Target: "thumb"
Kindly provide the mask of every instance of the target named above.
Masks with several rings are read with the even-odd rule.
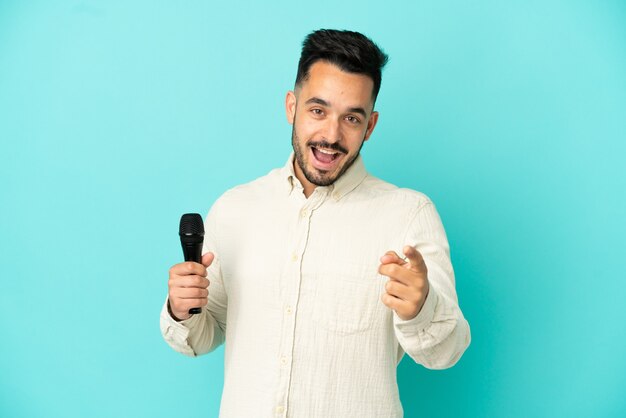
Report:
[[[206,252],[202,257],[202,263],[205,267],[209,267],[212,263],[213,262],[215,257],[213,253],[209,252]]]
[[[404,259],[398,255],[395,251],[388,251],[380,258],[380,262],[383,264],[388,264],[395,263],[393,264],[403,265],[406,263],[405,259]]]

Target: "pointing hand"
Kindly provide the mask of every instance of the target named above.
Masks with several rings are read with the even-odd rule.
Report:
[[[409,320],[415,318],[421,310],[429,291],[429,284],[427,276],[427,268],[421,255],[413,246],[405,246],[402,251],[407,258],[401,258],[393,251],[389,251],[380,258],[381,264],[378,270],[380,274],[389,277],[389,281],[385,285],[386,292],[383,294],[381,299],[384,304],[395,311],[398,316],[403,320]]]

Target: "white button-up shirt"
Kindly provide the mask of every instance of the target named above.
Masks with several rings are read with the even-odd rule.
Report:
[[[217,256],[209,269],[209,302],[201,313],[181,322],[174,321],[164,305],[161,315],[161,329],[166,342],[177,351],[190,356],[208,353],[225,341],[225,371],[220,413],[221,418],[268,417],[326,418],[335,417],[401,417],[403,413],[396,380],[397,365],[405,352],[417,363],[433,369],[449,367],[456,363],[471,341],[469,327],[458,305],[447,239],[439,217],[431,201],[419,192],[398,188],[366,173],[361,157],[330,187],[317,187],[307,200],[294,173],[292,154],[286,165],[250,183],[231,189],[216,201],[206,218],[204,252],[211,251]],[[405,322],[381,302],[387,278],[378,273],[380,257],[391,249],[400,254],[404,245],[413,245],[422,255],[428,268],[429,294],[418,316]]]

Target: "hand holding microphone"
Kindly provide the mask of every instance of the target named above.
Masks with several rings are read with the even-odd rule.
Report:
[[[174,265],[169,269],[169,297],[168,302],[171,315],[177,320],[186,320],[193,314],[200,313],[202,307],[208,303],[208,287],[210,283],[207,277],[207,269],[213,261],[214,256],[211,252],[201,256],[204,233],[203,221],[199,214],[186,214],[181,217],[179,233],[184,254],[185,262]]]

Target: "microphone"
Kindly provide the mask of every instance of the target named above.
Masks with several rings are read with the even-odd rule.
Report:
[[[190,213],[186,214],[183,214],[180,221],[179,234],[185,261],[189,261],[201,263],[202,255],[203,240],[205,231],[202,216],[196,213]],[[189,314],[197,314],[201,313],[201,308],[199,307],[189,309]]]

